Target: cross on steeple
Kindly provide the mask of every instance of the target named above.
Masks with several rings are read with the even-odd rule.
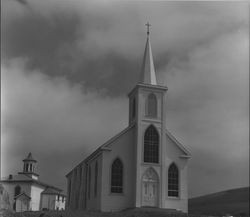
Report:
[[[149,35],[149,28],[151,25],[151,23],[150,25],[148,21],[145,25],[147,26],[147,35]]]

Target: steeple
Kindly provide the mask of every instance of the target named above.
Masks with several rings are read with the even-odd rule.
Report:
[[[23,160],[24,164],[23,165],[23,172],[20,174],[24,174],[29,176],[34,179],[38,179],[38,174],[35,173],[35,165],[37,161],[34,159],[31,153],[32,152],[30,152],[27,157]]]
[[[148,23],[144,25],[148,26],[147,27],[147,38],[146,45],[144,53],[142,66],[140,78],[140,82],[146,84],[157,85],[155,73],[154,62],[153,63],[153,58],[150,41],[149,26],[152,26]]]

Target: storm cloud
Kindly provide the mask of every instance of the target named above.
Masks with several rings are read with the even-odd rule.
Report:
[[[159,2],[89,1],[15,1],[3,1],[2,28],[2,164],[2,176],[21,170],[20,162],[30,150],[39,162],[39,171],[42,179],[65,188],[65,174],[88,154],[127,125],[128,107],[127,94],[138,80],[146,37],[144,24],[148,21],[152,24],[151,33],[151,41],[157,74],[158,84],[168,85],[167,102],[167,128],[185,145],[190,149],[193,156],[190,161],[189,178],[189,192],[191,196],[248,185],[248,162],[249,144],[248,140],[249,80],[248,68],[249,64],[249,28],[247,3],[225,2]]]

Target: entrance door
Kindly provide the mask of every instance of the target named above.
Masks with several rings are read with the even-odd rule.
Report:
[[[143,176],[142,181],[142,206],[148,206],[157,207],[158,205],[158,177],[155,171],[151,168],[147,170]]]

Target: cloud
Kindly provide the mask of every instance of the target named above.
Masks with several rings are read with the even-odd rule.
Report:
[[[249,44],[247,31],[242,30],[227,35],[223,35],[210,43],[192,50],[189,54],[188,61],[181,61],[173,63],[172,67],[168,74],[162,73],[166,80],[169,88],[167,103],[168,105],[167,117],[168,127],[172,128],[174,132],[182,138],[181,140],[191,148],[193,156],[190,162],[190,195],[200,195],[209,192],[213,192],[230,188],[244,186],[248,185],[249,179],[248,165],[249,159],[249,144],[248,140],[249,124],[249,96],[248,92],[249,88],[249,76],[248,72],[249,62],[249,52],[247,48]],[[202,188],[205,184],[207,188]]]
[[[21,167],[17,167],[22,159],[30,150],[39,162],[39,170],[41,173],[41,178],[46,176],[48,181],[60,185],[65,184],[65,179],[53,180],[53,177],[48,178],[54,171],[59,171],[62,178],[77,163],[85,156],[124,127],[125,128],[127,122],[126,98],[112,98],[105,96],[101,93],[86,91],[81,85],[73,85],[62,77],[52,78],[38,71],[28,72],[26,66],[27,61],[20,59],[11,60],[2,67],[2,138],[3,174],[7,175],[7,171],[20,171]],[[56,158],[60,164],[60,168],[53,162]],[[10,163],[7,156],[12,156],[12,160]],[[116,122],[110,121],[115,119]]]
[[[9,57],[28,57],[30,69],[40,69],[45,73],[51,76],[63,76],[75,83],[84,82],[88,88],[105,88],[109,94],[121,95],[131,89],[130,84],[137,81],[141,65],[142,55],[145,43],[145,22],[150,21],[152,24],[151,39],[157,70],[162,70],[173,61],[188,60],[189,52],[196,48],[210,43],[218,37],[237,31],[242,28],[248,28],[247,16],[248,12],[244,4],[239,3],[175,2],[147,2],[143,3],[99,1],[91,2],[74,0],[69,2],[65,1],[30,1],[30,10],[21,9],[16,5],[8,3],[3,4],[8,10],[3,15],[4,22],[3,47],[3,55]],[[114,85],[121,80],[125,81],[120,85]]]
[[[43,175],[52,182],[58,182],[49,176],[52,170],[59,171],[61,177],[88,153],[127,125],[128,106],[125,96],[137,82],[145,43],[146,31],[144,24],[148,21],[152,24],[151,33],[151,41],[159,85],[168,85],[167,102],[167,126],[179,140],[190,148],[193,155],[189,169],[190,196],[198,195],[226,188],[248,185],[248,163],[249,96],[248,92],[249,84],[249,27],[247,2],[171,2],[83,1],[75,0],[70,2],[61,0],[45,1],[29,1],[29,7],[24,7],[15,1],[3,1],[3,29],[2,33],[3,47],[2,86],[3,114],[2,141],[6,155],[16,159],[10,165],[7,171],[17,171],[16,166],[29,150],[39,151],[38,158]],[[56,157],[60,163],[60,170],[53,162]],[[52,168],[47,170],[48,164]],[[63,187],[62,181],[58,184]]]

